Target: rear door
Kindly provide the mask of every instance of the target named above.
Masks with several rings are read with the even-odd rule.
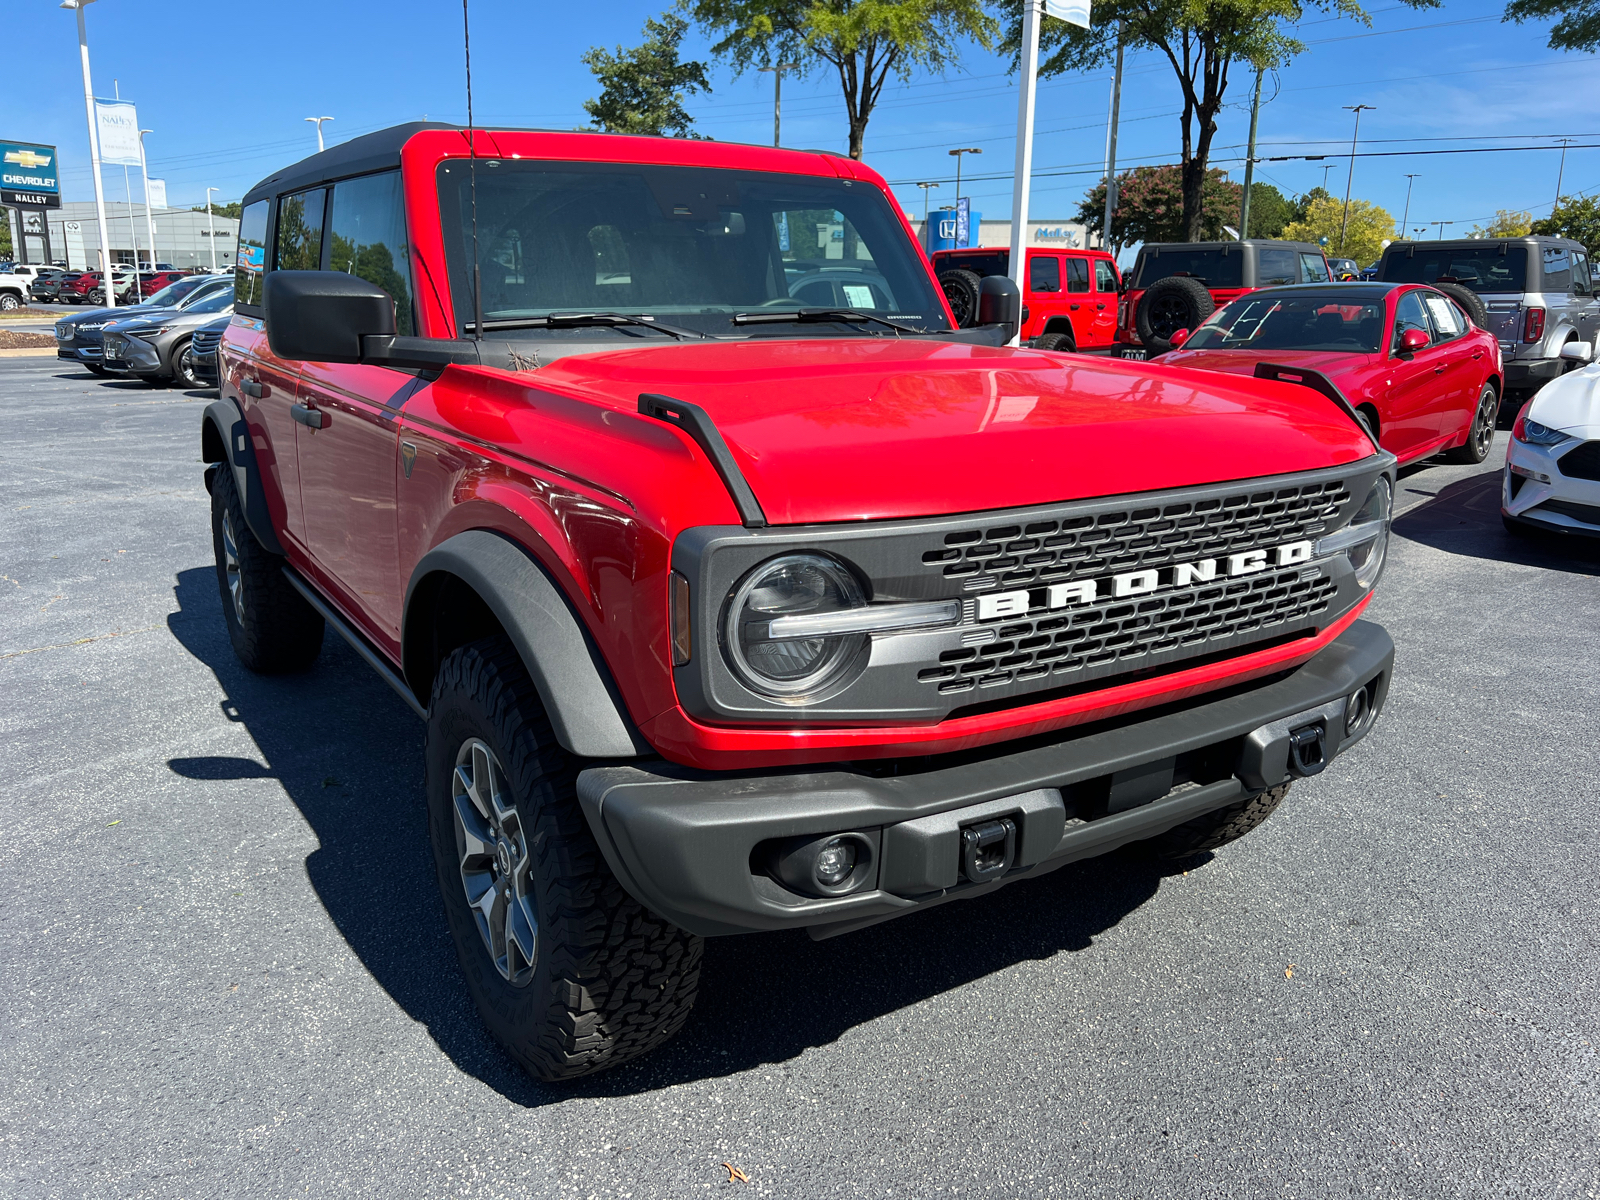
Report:
[[[1481,359],[1475,361],[1472,356],[1475,345],[1465,337],[1470,324],[1455,304],[1442,294],[1429,291],[1420,293],[1432,325],[1433,345],[1440,351],[1439,362],[1435,364],[1439,389],[1434,399],[1435,429],[1439,435],[1453,438],[1461,433],[1464,426],[1469,426],[1475,414],[1479,380],[1482,376]]]
[[[324,579],[348,613],[358,618],[384,649],[398,657],[402,597],[398,569],[396,494],[399,411],[420,383],[407,372],[366,365],[309,362],[301,365],[297,442],[301,492],[309,550]],[[382,287],[396,302],[396,328],[402,336],[413,333],[408,243],[399,173],[391,171],[335,183],[332,189],[325,246],[319,248],[326,269],[356,275]]]
[[[1389,349],[1389,368],[1385,375],[1385,402],[1380,413],[1380,444],[1403,461],[1415,456],[1437,440],[1441,397],[1446,385],[1442,377],[1446,371],[1448,348],[1433,344],[1433,330],[1419,289],[1402,293],[1397,301]],[[1401,336],[1409,329],[1420,329],[1430,337],[1429,345],[1406,358],[1400,355]]]
[[[1095,258],[1093,262],[1095,286],[1092,337],[1086,346],[1101,347],[1112,345],[1116,338],[1118,307],[1120,296],[1117,274],[1112,262],[1103,258]]]

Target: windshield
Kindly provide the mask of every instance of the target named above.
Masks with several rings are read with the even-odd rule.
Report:
[[[942,303],[898,215],[878,189],[866,182],[762,172],[625,164],[528,162],[480,159],[477,165],[477,223],[484,321],[601,312],[648,316],[698,332],[721,336],[897,335],[883,324],[734,324],[734,314],[819,308],[856,310],[925,331],[950,329]],[[472,323],[470,169],[461,159],[440,165],[438,178],[455,310],[463,331]],[[585,337],[656,338],[627,326],[586,332]],[[551,336],[548,329],[515,330],[515,336]]]
[[[1379,351],[1384,324],[1384,300],[1369,293],[1351,293],[1321,288],[1314,294],[1255,293],[1233,301],[1211,315],[1188,339],[1183,349],[1290,350],[1372,353]]]
[[[1527,252],[1523,246],[1497,246],[1492,244],[1481,248],[1431,248],[1421,245],[1392,249],[1383,260],[1379,278],[1385,282],[1428,283],[1454,282],[1480,293],[1525,292]]]
[[[205,314],[216,314],[230,311],[234,300],[233,289],[229,287],[209,292],[194,302],[183,307],[184,313]]]
[[[1231,288],[1243,286],[1243,254],[1240,248],[1219,248],[1212,249],[1163,248],[1157,253],[1142,252],[1137,263],[1135,280],[1131,286],[1136,289],[1142,289],[1163,278],[1181,275],[1195,278],[1209,288]]]

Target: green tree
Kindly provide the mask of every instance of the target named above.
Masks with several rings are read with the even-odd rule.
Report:
[[[1342,255],[1363,263],[1373,261],[1382,254],[1384,240],[1394,240],[1395,222],[1391,215],[1381,207],[1362,200],[1351,199]],[[1340,200],[1319,197],[1310,201],[1304,217],[1292,222],[1283,229],[1282,236],[1288,240],[1318,243],[1322,237],[1328,238],[1327,248],[1330,253],[1341,253],[1338,243],[1343,222],[1344,206]]]
[[[242,202],[235,201],[226,203],[218,203],[214,202],[211,206],[212,213],[217,217],[237,220],[242,217]],[[190,211],[203,213],[207,211],[206,206],[202,204],[198,206],[193,206]]]
[[[0,260],[8,260],[12,258],[13,254],[12,236],[10,223],[9,219],[0,219]]]
[[[712,51],[739,71],[794,62],[801,76],[816,68],[836,72],[845,101],[851,158],[861,159],[867,126],[891,73],[903,79],[916,67],[939,73],[958,60],[965,39],[990,49],[999,28],[980,0],[680,0],[681,7],[716,40]]]
[[[1511,0],[1502,20],[1518,22],[1554,20],[1547,46],[1554,49],[1591,52],[1600,47],[1600,5],[1594,0]]]
[[[1220,169],[1210,168],[1204,181],[1199,237],[1186,235],[1181,168],[1176,165],[1136,167],[1118,175],[1118,205],[1113,215],[1110,244],[1116,254],[1125,246],[1140,242],[1168,243],[1195,240],[1218,240],[1224,237],[1223,225],[1237,222],[1243,187],[1227,179]],[[1105,198],[1104,180],[1086,195],[1076,218],[1094,232],[1102,232]]]
[[[1592,258],[1600,253],[1600,201],[1593,197],[1564,197],[1559,200],[1550,217],[1532,222],[1531,233],[1538,235],[1566,237],[1578,241],[1588,249]]]
[[[643,44],[629,51],[619,46],[614,54],[593,46],[580,60],[590,68],[603,88],[600,97],[584,102],[585,109],[603,131],[639,135],[694,137],[693,120],[683,105],[684,96],[711,90],[703,62],[679,60],[680,46],[689,25],[682,17],[668,13],[660,19],[645,19]]]
[[[1252,238],[1279,238],[1285,227],[1294,216],[1295,210],[1293,203],[1273,185],[1254,181],[1251,186],[1250,227],[1243,235]]]
[[[1281,68],[1306,47],[1290,33],[1309,8],[1371,23],[1358,0],[1096,0],[1092,28],[1084,29],[1046,16],[1042,23],[1039,77],[1104,68],[1114,56],[1119,35],[1128,49],[1152,49],[1167,60],[1177,79],[1182,97],[1181,136],[1184,240],[1200,240],[1209,157],[1233,64],[1245,61],[1252,70]],[[1014,68],[1020,54],[1022,0],[996,0],[1012,15],[1004,48],[1011,53]],[[1441,0],[1401,0],[1411,8],[1437,7]]]
[[[1520,237],[1530,233],[1533,221],[1531,212],[1497,209],[1496,217],[1486,225],[1474,227],[1466,236],[1476,238]]]
[[[1295,198],[1292,204],[1289,219],[1290,223],[1305,221],[1313,205],[1320,201],[1330,201],[1337,202],[1335,197],[1331,193],[1321,186],[1316,186],[1304,194]]]

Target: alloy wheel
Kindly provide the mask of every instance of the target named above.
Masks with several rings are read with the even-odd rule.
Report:
[[[538,921],[531,870],[530,843],[510,793],[505,773],[489,745],[476,738],[467,740],[458,751],[452,786],[455,831],[461,882],[484,945],[501,976],[514,986],[525,986],[532,980],[538,952]]]
[[[226,581],[236,620],[242,628],[245,618],[242,579],[238,549],[238,543],[231,510],[224,508],[222,520],[222,535]]]
[[[198,388],[200,383],[194,371],[192,345],[186,343],[178,354],[174,363],[174,371],[178,381],[184,388]]]
[[[1485,388],[1474,421],[1472,436],[1474,447],[1480,461],[1487,456],[1492,443],[1499,404],[1494,390]]]

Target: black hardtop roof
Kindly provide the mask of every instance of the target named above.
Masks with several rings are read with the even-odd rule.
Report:
[[[466,126],[440,122],[415,121],[394,126],[357,137],[289,165],[259,182],[244,195],[243,205],[350,177],[399,167],[402,147],[417,133],[427,130],[452,130],[467,134]],[[502,126],[475,126],[479,133],[492,135],[498,132],[568,133],[573,131]],[[811,153],[842,157],[834,151],[787,148],[799,153]],[[634,135],[609,135],[596,131],[579,131],[598,136],[638,136]]]
[[[1529,235],[1511,237],[1492,237],[1392,242],[1384,251],[1385,256],[1394,253],[1409,253],[1421,249],[1497,249],[1503,245],[1553,245],[1584,250],[1583,244],[1573,239],[1544,235]]]
[[[1232,240],[1188,243],[1147,243],[1138,251],[1142,255],[1149,253],[1157,257],[1163,250],[1184,251],[1202,250],[1243,246],[1283,246],[1323,254],[1323,248],[1315,244],[1277,239],[1245,239],[1241,241]]]

